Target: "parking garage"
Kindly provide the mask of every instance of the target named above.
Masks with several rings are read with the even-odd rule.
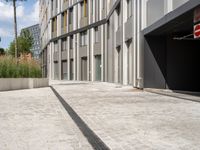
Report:
[[[199,8],[199,1],[191,1],[169,13],[159,20],[142,31],[145,37],[144,56],[144,88],[151,88],[168,89],[182,91],[191,91],[200,92],[200,75],[199,71],[200,61],[200,42],[199,38],[194,38],[194,14],[195,10]]]

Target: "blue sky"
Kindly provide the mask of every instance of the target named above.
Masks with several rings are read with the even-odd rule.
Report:
[[[7,3],[2,1],[0,1],[0,36],[1,38],[0,47],[7,48],[8,48],[10,43],[14,38],[13,16],[13,9],[12,4],[11,2]],[[37,0],[28,0],[24,2],[17,2],[17,12],[18,30],[18,34],[19,34],[21,29],[25,27],[26,27],[39,23],[39,1]]]

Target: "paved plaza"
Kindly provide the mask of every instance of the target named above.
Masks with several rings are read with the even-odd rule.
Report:
[[[50,88],[40,88],[42,89],[20,90],[18,91],[0,92],[0,150],[72,150],[76,149],[80,150],[85,149],[92,149],[92,148],[80,131],[73,121],[63,108]]]
[[[179,150],[200,150],[200,103],[146,92],[134,89],[130,86],[121,86],[116,84],[106,83],[78,82],[63,82],[60,84],[52,82],[52,86],[86,124],[110,149],[117,150]],[[81,149],[86,150],[93,149],[85,136],[71,117],[61,104],[59,100],[50,88],[40,88],[42,89],[24,90],[4,92],[0,92],[0,149],[3,150],[37,150],[47,150],[45,149],[60,150]]]

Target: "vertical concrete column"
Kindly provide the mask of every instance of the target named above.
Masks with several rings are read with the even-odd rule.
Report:
[[[57,36],[60,36],[61,34],[61,17],[62,19],[61,14],[57,16]]]
[[[81,3],[77,4],[78,9],[77,10],[77,19],[78,17],[77,23],[77,27],[80,28],[80,24],[81,16],[81,8],[80,4]]]
[[[73,66],[74,64],[73,68],[74,66],[74,80],[77,80],[77,34],[74,34],[74,53],[73,54],[74,62]]]
[[[79,41],[80,37],[80,33],[77,33],[77,80],[81,80],[81,75],[80,68],[81,66],[80,65],[81,61],[80,63],[81,59],[80,61],[80,54],[79,56],[80,52],[80,45],[79,47],[80,43],[80,39]]]
[[[104,25],[101,25],[100,28],[100,32],[101,36],[99,37],[101,37],[100,42],[101,40],[100,44],[101,42],[101,80],[103,83],[104,79],[104,63],[105,65],[104,60],[105,60],[104,57],[105,59],[104,50]]]
[[[88,9],[87,7],[88,11],[88,24],[91,24],[91,8],[90,10],[91,6],[91,1],[90,0],[86,3],[88,3]]]
[[[68,36],[67,39],[67,74],[68,72],[67,80],[70,80],[70,38],[72,37]]]
[[[62,68],[61,63],[61,58],[62,60],[61,56],[62,58],[61,53],[61,39],[59,39],[58,42],[58,55],[59,55],[58,59],[59,73],[59,80],[61,80],[62,79],[61,74],[62,70],[61,72],[61,66]]]
[[[133,0],[133,87],[137,87],[137,41],[136,43],[137,39],[136,33],[137,29],[136,31],[137,27],[136,29],[137,25],[137,12],[136,8],[137,0]]]
[[[69,8],[67,11],[67,16],[66,14],[67,18],[66,17],[67,20],[67,22],[66,33],[70,32],[69,31]]]
[[[114,11],[114,13],[112,17],[114,18],[112,18],[110,24],[111,22],[111,28],[113,25],[114,29],[113,27],[114,31],[114,33],[112,37],[110,38],[114,38],[111,40],[114,40],[113,45],[114,43],[113,47],[114,53],[113,51],[114,58],[113,62],[114,60],[114,77],[113,75],[114,79],[113,81],[116,83],[118,82],[118,60],[119,62],[118,57],[118,53],[116,47],[116,32],[118,28],[117,29],[118,25],[117,27],[118,22],[117,22],[118,20],[116,11]]]
[[[55,68],[54,70],[54,43],[52,42],[50,42],[51,52],[51,69],[52,67],[51,72],[52,79],[55,79],[54,72]]]
[[[77,14],[78,16],[77,12],[78,14],[77,10],[77,6],[75,5],[73,8],[73,17],[74,15],[73,20],[73,29],[76,30],[77,28]],[[79,5],[79,4],[78,3],[78,5]]]
[[[61,0],[57,0],[58,2],[58,6],[57,15],[60,11],[61,13]]]
[[[96,80],[94,78],[95,73],[94,68],[94,62],[95,64],[94,59],[94,29],[93,28],[91,29],[90,30],[91,39],[90,37],[91,41],[90,40],[91,47],[91,81],[92,81]]]
[[[143,50],[144,52],[143,48],[144,50],[143,45],[143,38],[144,38],[142,34],[141,33],[142,19],[141,21],[142,17],[141,19],[142,13],[142,2],[139,0],[138,0],[137,5],[137,20],[138,24],[137,29],[137,87],[139,88],[143,88]]]
[[[93,7],[92,5],[93,9],[93,20],[91,21],[95,22],[95,16],[96,10],[95,9],[96,3],[95,5],[96,1],[97,0],[93,0]]]
[[[86,35],[87,39],[86,37],[87,41],[86,39],[87,43],[87,74],[88,72],[87,77],[88,82],[90,80],[91,72],[90,66],[91,62],[90,55],[90,30],[87,30],[87,37]]]
[[[104,50],[105,48],[104,53],[105,51],[104,55],[105,59],[103,60],[105,60],[104,65],[105,69],[104,67],[105,73],[104,71],[105,77],[104,81],[107,82],[108,82],[108,64],[107,60],[108,56],[108,36],[107,38],[108,25],[107,24],[103,25],[105,26],[105,34],[104,39],[105,37],[104,43],[105,41],[104,46]]]
[[[100,17],[99,20],[103,19],[102,18],[102,0],[99,0],[99,10],[100,8],[99,13],[100,13],[99,16]]]
[[[50,46],[48,44],[47,49],[47,78],[51,79],[50,70],[51,72],[50,61],[51,63],[50,52]]]
[[[89,64],[89,79],[92,81],[94,81],[94,73],[93,69],[94,65],[93,67],[94,63],[93,58],[94,57],[93,54],[93,42],[94,44],[93,38],[94,40],[93,35],[94,30],[93,28],[88,30],[88,35],[87,33],[88,37],[88,45],[89,53],[88,51],[89,56],[88,57],[90,66]],[[91,1],[88,1],[88,23],[91,24],[91,19],[92,15],[91,17],[91,11],[93,10],[89,9],[93,7]]]
[[[127,5],[126,0],[122,0],[121,5],[121,7],[122,11],[121,9],[122,21],[122,41],[123,57],[123,81],[122,81],[124,85],[127,85],[128,83],[128,50],[125,39],[125,26],[127,15]]]
[[[164,5],[165,10],[165,14],[171,12],[173,9],[173,0],[165,0],[165,4],[164,2],[165,7]]]

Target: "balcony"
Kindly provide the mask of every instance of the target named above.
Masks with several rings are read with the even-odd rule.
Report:
[[[80,26],[81,28],[88,25],[88,17],[82,17],[80,21]]]
[[[133,27],[132,29],[133,22],[132,15],[131,18],[130,16],[125,24],[125,41],[129,41],[127,40],[132,39],[133,33],[132,35],[133,31]]]
[[[116,32],[116,47],[117,47],[121,46],[122,40],[122,36],[121,32],[122,28],[120,26]]]

